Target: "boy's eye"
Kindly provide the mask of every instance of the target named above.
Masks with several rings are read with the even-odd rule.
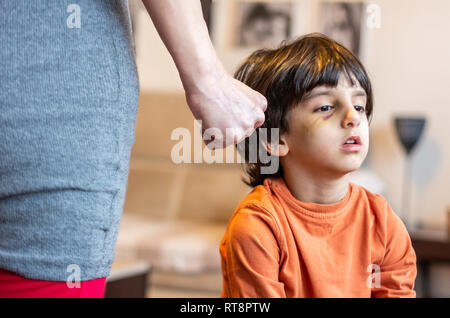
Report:
[[[313,112],[324,112],[328,110],[330,109],[328,108],[332,108],[334,107],[329,105],[325,105],[323,106],[318,108]],[[354,106],[357,111],[361,112],[365,112],[365,108],[362,106],[356,105]]]
[[[327,111],[327,108],[331,108],[333,107],[329,105],[325,105],[321,107],[316,109],[315,112],[319,111],[320,109],[321,113],[323,111]]]

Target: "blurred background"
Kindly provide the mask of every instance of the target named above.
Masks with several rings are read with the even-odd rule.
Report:
[[[370,128],[370,150],[362,169],[352,175],[352,180],[385,197],[393,209],[408,226],[419,261],[419,273],[416,285],[417,297],[450,297],[449,227],[450,209],[449,183],[450,171],[450,96],[449,91],[450,57],[450,0],[434,0],[321,1],[317,0],[264,1],[217,0],[202,2],[204,14],[214,46],[226,69],[232,74],[245,57],[257,48],[278,46],[281,42],[310,32],[322,32],[344,44],[360,57],[368,72],[374,88],[374,113]],[[140,0],[130,0],[141,92],[136,131],[136,141],[133,148],[124,214],[119,233],[113,274],[124,278],[143,262],[147,263],[145,297],[219,297],[222,285],[218,246],[229,218],[240,201],[251,189],[240,180],[243,174],[239,163],[174,163],[171,158],[172,147],[179,141],[170,139],[172,132],[179,127],[187,128],[194,137],[194,119],[187,106],[180,79],[172,59],[164,46]]]

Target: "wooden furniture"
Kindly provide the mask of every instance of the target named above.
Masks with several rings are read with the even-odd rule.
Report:
[[[430,289],[430,277],[429,272],[431,263],[444,262],[450,264],[450,230],[442,229],[425,229],[420,229],[410,230],[409,232],[417,258],[417,264],[423,278],[422,283],[422,291],[423,297],[428,298],[431,296]]]
[[[107,278],[105,292],[105,298],[145,298],[148,287],[149,276],[151,273],[151,266],[148,262],[136,261],[128,261],[116,260],[112,265],[110,276]]]

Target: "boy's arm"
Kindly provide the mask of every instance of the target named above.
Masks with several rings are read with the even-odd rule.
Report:
[[[262,212],[254,211],[250,209],[241,209],[231,220],[228,227],[220,248],[222,263],[222,268],[224,283],[222,297],[231,298],[281,298],[286,297],[283,283],[279,281],[278,276],[280,265],[280,250],[277,238],[278,229],[274,221],[270,215]]]
[[[411,242],[409,235],[405,226],[401,220],[392,210],[387,204],[386,244],[385,254],[380,266],[380,288],[372,287],[372,297],[380,298],[383,297],[416,297],[416,293],[413,289],[417,273],[416,262],[416,255]]]
[[[264,96],[229,75],[218,58],[210,39],[207,27],[202,14],[200,0],[142,0],[162,40],[172,57],[179,73],[186,95],[187,103],[195,118],[202,121],[202,129],[215,128],[220,130],[224,138],[217,136],[213,142],[204,142],[211,148],[220,148],[240,142],[246,137],[251,135],[255,128],[263,124],[265,118],[264,113],[267,106],[267,102]]]

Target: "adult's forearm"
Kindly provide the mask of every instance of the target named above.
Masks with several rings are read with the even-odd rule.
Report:
[[[211,128],[216,132],[214,136],[203,134],[205,142],[210,149],[223,148],[241,141],[252,133],[256,127],[260,126],[264,121],[264,112],[267,106],[266,99],[262,95],[236,79],[226,72],[218,58],[211,42],[206,24],[203,18],[200,0],[142,0],[161,38],[172,57],[179,73],[185,91],[187,103],[195,118],[202,121],[202,131],[206,131]]]
[[[211,42],[206,24],[203,18],[200,0],[142,0],[161,38],[172,57],[175,63],[184,87],[187,89],[195,88],[201,76],[208,74],[214,68],[221,66]]]

